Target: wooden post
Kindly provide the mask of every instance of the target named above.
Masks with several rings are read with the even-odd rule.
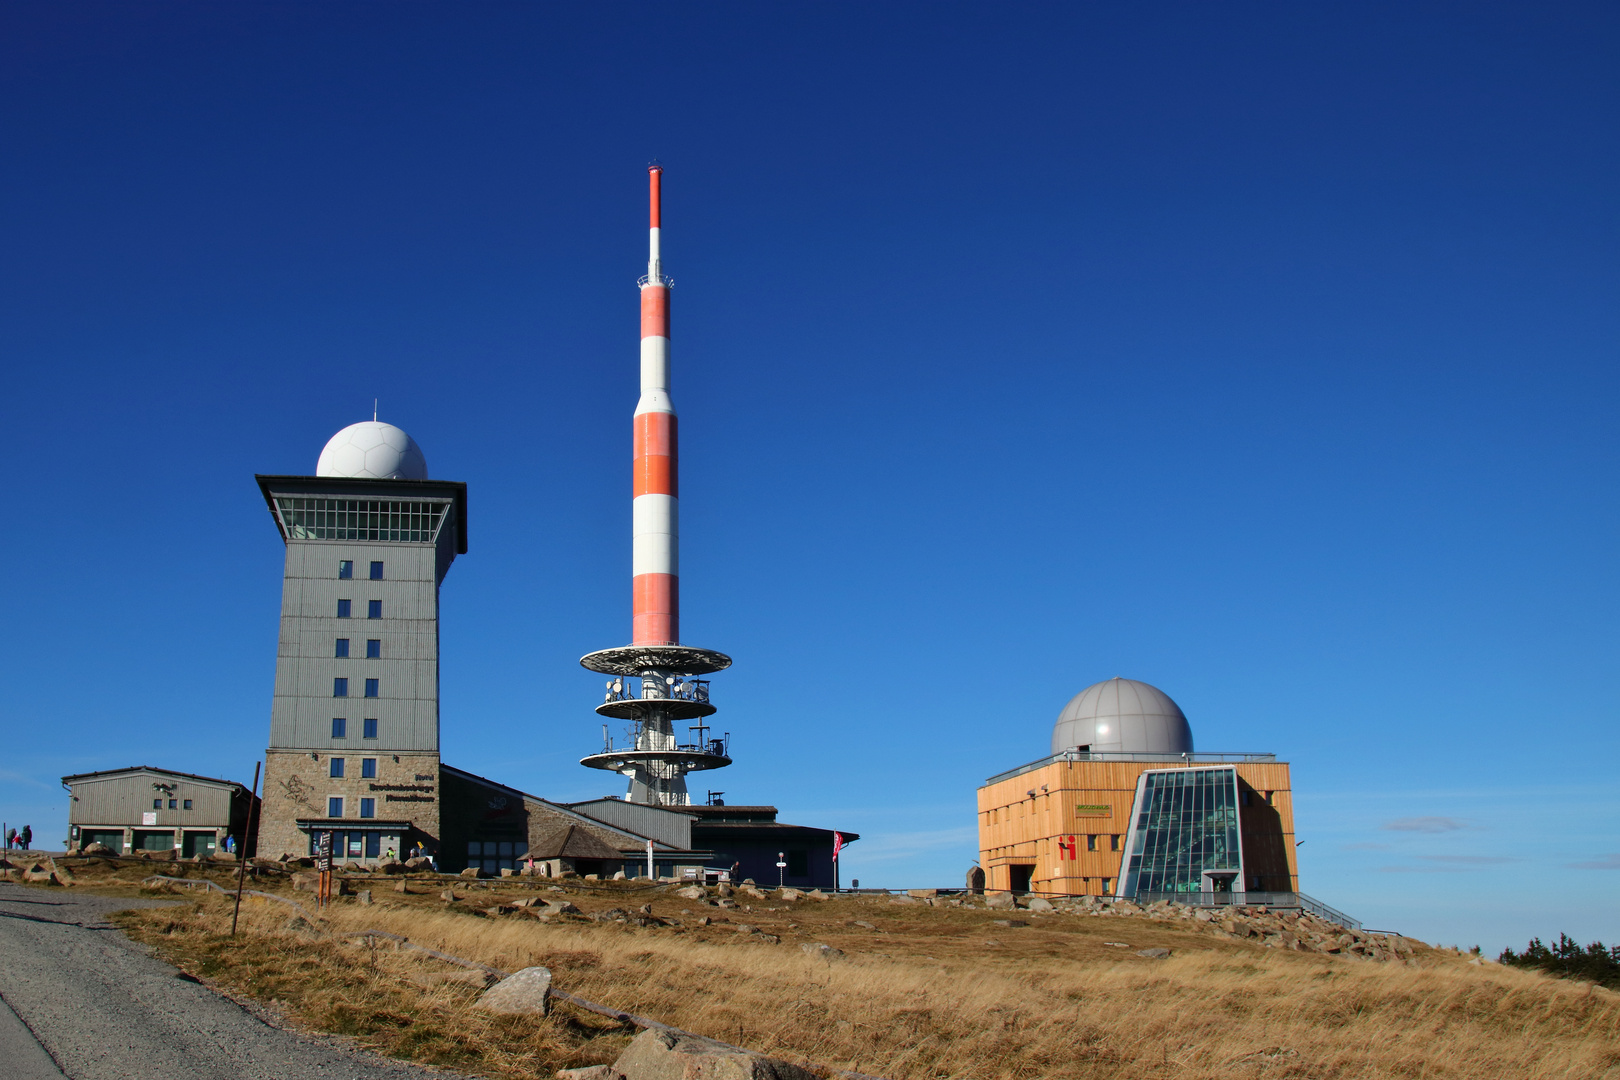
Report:
[[[257,801],[256,791],[262,763],[256,760],[253,783],[250,793],[247,822],[240,844],[240,855],[239,876],[233,913],[231,936],[235,936],[243,889],[248,852],[248,839],[253,833],[255,808]]]

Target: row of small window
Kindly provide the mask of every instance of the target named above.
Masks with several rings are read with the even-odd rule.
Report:
[[[352,560],[340,560],[338,576],[341,579],[352,579],[354,575],[354,564]],[[380,561],[372,561],[369,565],[369,579],[374,580],[384,580],[384,563]]]
[[[167,800],[167,809],[173,810],[181,807],[177,807],[177,802],[183,802],[183,809],[190,811],[193,807],[191,799],[178,800],[171,798]],[[153,798],[153,810],[159,810],[164,809],[164,804],[165,800],[161,798]]]
[[[350,638],[336,638],[335,643],[335,658],[349,658],[351,654],[350,647]],[[366,644],[365,658],[380,658],[381,639],[367,639]]]
[[[341,757],[331,757],[329,761],[329,776],[333,778],[343,778],[346,774],[346,760]],[[373,779],[377,777],[377,758],[361,758],[361,779]]]
[[[368,797],[358,799],[359,807],[358,818],[367,819],[376,817],[376,799]],[[345,797],[333,796],[328,798],[328,818],[344,818]]]
[[[333,696],[338,698],[349,697],[349,685],[350,680],[346,677],[335,677]],[[379,698],[379,686],[380,680],[376,678],[368,678],[364,680],[365,686],[364,697],[369,698]]]
[[[337,604],[337,613],[336,617],[344,619],[352,617],[352,601],[348,599],[338,599]],[[377,600],[368,600],[367,619],[382,619],[382,600]]]
[[[363,730],[363,739],[378,739],[378,718],[366,718],[362,720]],[[342,739],[347,737],[347,718],[332,718],[332,739]]]

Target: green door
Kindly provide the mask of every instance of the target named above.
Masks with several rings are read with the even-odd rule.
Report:
[[[215,853],[215,834],[211,832],[186,831],[183,836],[182,857],[189,858],[200,855],[206,857]]]

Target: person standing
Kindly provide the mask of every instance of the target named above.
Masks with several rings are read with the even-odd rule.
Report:
[[[20,846],[25,852],[30,848],[32,839],[32,833],[31,826],[25,825],[17,837]]]

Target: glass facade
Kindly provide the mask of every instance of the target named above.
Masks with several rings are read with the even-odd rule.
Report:
[[[1136,801],[1121,894],[1219,891],[1232,886],[1243,889],[1239,833],[1237,772],[1233,767],[1149,771],[1143,774]]]
[[[434,542],[451,505],[446,502],[379,501],[321,498],[279,497],[275,500],[287,537],[300,540],[345,540],[399,542]],[[381,577],[381,564],[373,564],[373,577]]]

